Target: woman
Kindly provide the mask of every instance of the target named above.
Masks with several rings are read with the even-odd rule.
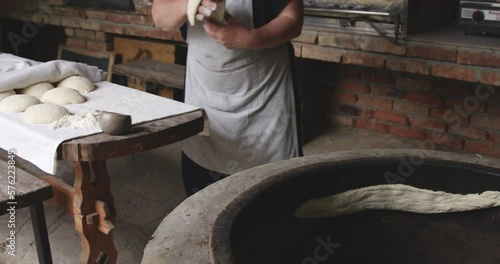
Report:
[[[303,0],[226,0],[226,23],[219,24],[207,18],[217,7],[216,0],[203,0],[198,9],[196,25],[187,27],[187,36],[188,50],[185,88],[185,103],[201,107],[205,110],[209,123],[209,136],[198,135],[186,141],[183,148],[182,170],[186,192],[190,195],[222,177],[256,166],[271,162],[301,156],[301,152],[293,81],[291,70],[292,47],[290,41],[301,33],[303,21]],[[188,0],[155,0],[153,4],[153,18],[157,26],[167,31],[176,31],[186,23],[186,12]]]

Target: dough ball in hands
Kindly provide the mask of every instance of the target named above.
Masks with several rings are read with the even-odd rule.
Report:
[[[95,89],[95,85],[87,78],[80,76],[72,76],[65,79],[58,83],[58,87],[62,87],[69,88],[76,90],[82,94],[88,93],[94,90]]]
[[[12,113],[18,113],[23,112],[28,108],[31,106],[36,105],[41,103],[39,99],[33,96],[29,95],[19,95],[15,94],[17,95],[13,95],[6,98],[0,102],[0,110],[1,112]]]
[[[29,107],[24,113],[24,119],[28,122],[34,124],[49,124],[59,120],[63,117],[71,113],[64,107],[59,105],[53,104],[39,104]]]
[[[62,87],[58,87],[48,91],[44,94],[42,98],[42,102],[46,103],[50,103],[59,105],[76,104],[84,103],[87,99],[83,96],[77,91],[73,89],[69,88]]]
[[[51,83],[47,82],[41,82],[43,83],[38,83],[33,85],[26,88],[21,89],[17,90],[19,92],[17,93],[23,94],[30,95],[34,96],[38,98],[42,98],[43,94],[49,90],[53,89],[54,87]]]
[[[15,95],[16,94],[14,90],[7,90],[9,91],[0,92],[0,101],[1,101],[6,98],[12,95]]]

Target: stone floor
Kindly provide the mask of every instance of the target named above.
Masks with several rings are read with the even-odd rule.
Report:
[[[108,164],[108,169],[112,179],[112,190],[117,208],[117,227],[114,233],[114,241],[119,253],[118,264],[133,264],[140,263],[144,248],[151,235],[164,217],[185,199],[182,182],[180,175],[180,151],[182,142],[176,144],[139,154],[110,160]],[[358,149],[389,148],[411,146],[411,143],[396,139],[394,137],[362,131],[347,129],[322,134],[304,146],[304,153],[308,155],[338,151]],[[45,205],[48,230],[54,263],[78,263],[80,252],[80,240],[74,229],[73,219],[50,205]],[[6,216],[0,216],[0,264],[29,264],[38,263],[28,209],[21,209],[16,212],[17,232],[17,251],[15,257],[8,256],[5,252],[5,240],[8,229]],[[63,175],[66,181],[71,181],[72,164],[60,164],[58,172]]]

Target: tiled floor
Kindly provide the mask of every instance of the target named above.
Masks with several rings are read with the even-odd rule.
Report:
[[[163,218],[181,202],[185,199],[182,182],[180,175],[180,155],[181,143],[140,154],[111,160],[108,164],[108,169],[112,179],[112,190],[117,208],[117,227],[114,233],[114,240],[119,254],[118,263],[125,264],[133,264],[140,263],[145,245],[152,234]],[[305,155],[309,155],[343,150],[404,147],[406,142],[401,141],[389,136],[367,132],[348,129],[321,135],[304,146]],[[46,216],[54,264],[78,263],[80,250],[80,239],[74,230],[73,219],[50,205],[45,205]],[[37,263],[37,258],[28,209],[21,209],[16,212],[16,221],[19,227],[17,231],[17,251],[15,257],[8,256],[5,252],[5,242],[7,231],[7,219],[5,215],[0,217],[0,264],[30,264]],[[67,176],[71,175],[71,164],[61,164],[58,171]]]

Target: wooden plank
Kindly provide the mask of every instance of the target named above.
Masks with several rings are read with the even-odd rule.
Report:
[[[175,59],[175,53],[176,45],[172,44],[168,44],[162,41],[144,40],[117,36],[113,38],[114,47],[114,51],[120,58],[120,63],[126,63],[133,60],[142,59],[150,59],[163,62],[170,63],[174,63]]]
[[[124,64],[116,64],[113,68],[113,73],[116,74],[131,77],[139,77],[142,81],[156,83],[166,86],[180,89],[184,89],[185,73],[185,66],[171,63],[167,63],[146,59],[127,62]]]
[[[34,176],[32,173],[26,171],[18,166],[14,165],[14,169],[8,168],[9,165],[6,156],[2,156],[0,160],[0,186],[2,187],[0,190],[0,215],[7,213],[6,209],[8,208],[9,197],[8,192],[9,190],[8,185],[15,188],[10,190],[15,192],[16,209],[26,207],[46,200],[52,197],[52,190],[50,185]],[[15,181],[14,185],[9,185],[9,180]],[[33,172],[41,175],[45,173],[40,171]],[[15,179],[11,178],[9,179],[8,176],[15,176]]]
[[[114,136],[102,133],[68,141],[62,143],[58,150],[58,159],[70,161],[90,161],[105,160],[117,157],[138,153],[174,143],[195,135],[203,130],[204,122],[204,116],[203,111],[199,110],[194,112],[173,117],[158,120],[138,125],[133,127],[128,135]]]

